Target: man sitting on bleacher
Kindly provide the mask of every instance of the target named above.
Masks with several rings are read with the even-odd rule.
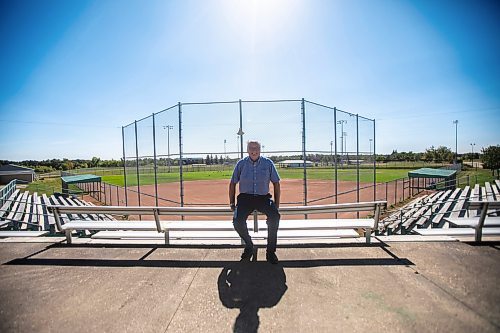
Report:
[[[253,254],[253,243],[248,231],[246,220],[255,209],[267,215],[268,234],[266,260],[273,264],[278,263],[278,259],[275,253],[277,240],[277,233],[279,225],[280,215],[278,211],[280,200],[280,178],[273,162],[269,159],[260,155],[261,149],[261,144],[257,141],[248,141],[247,146],[247,150],[248,156],[238,161],[233,172],[229,187],[229,198],[231,209],[234,213],[233,218],[233,224],[235,229],[238,233],[245,243],[245,249],[241,257],[244,260],[250,260]],[[273,182],[274,192],[274,202],[271,198],[269,191],[269,183]],[[237,198],[237,203],[235,206],[235,189],[238,182],[240,193]]]

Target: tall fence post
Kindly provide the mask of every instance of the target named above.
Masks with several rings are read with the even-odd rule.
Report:
[[[238,134],[240,137],[240,158],[243,158],[243,137],[244,133],[243,131],[242,112],[242,101],[243,100],[239,99],[239,115],[240,127],[238,133]]]
[[[338,201],[338,170],[337,149],[337,110],[335,106],[334,109],[334,137],[335,149],[334,154],[335,152],[334,159],[334,170],[335,186],[334,184],[335,192],[335,202],[337,205]],[[337,213],[335,213],[335,218],[337,218]]]
[[[140,185],[139,165],[139,159],[138,146],[137,127],[137,121],[134,121],[135,129],[135,138],[136,158],[136,171],[137,185],[138,205],[141,206],[141,202]],[[141,218],[141,216],[138,217]]]
[[[153,126],[153,143],[154,163],[154,171],[155,191],[155,201],[157,207],[158,205],[158,188],[157,169],[157,162],[156,143],[155,123],[155,115],[153,112],[152,116]]]
[[[184,205],[184,198],[183,177],[183,154],[182,133],[182,113],[181,102],[178,102],[178,116],[179,126],[178,130],[179,134],[179,161],[180,183],[180,204],[182,208]]]
[[[360,196],[360,172],[359,168],[360,164],[359,155],[359,117],[357,113],[356,115],[356,161],[357,181],[357,202],[359,202]],[[359,212],[357,212],[357,218],[359,218]]]
[[[303,173],[304,201],[304,205],[307,205],[307,179],[306,160],[307,156],[306,155],[306,137],[305,132],[306,128],[305,123],[305,101],[303,97],[301,103],[302,126],[302,144],[303,166]],[[305,218],[307,219],[307,214],[305,214]]]
[[[123,170],[124,182],[125,200],[125,206],[128,206],[127,189],[127,183],[126,164],[125,145],[124,127],[122,125],[122,140],[123,158]]]
[[[373,119],[373,179],[374,191],[373,196],[374,194],[373,200],[376,201],[376,126],[375,119]]]

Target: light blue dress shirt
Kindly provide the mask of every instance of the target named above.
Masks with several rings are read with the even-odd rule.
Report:
[[[280,178],[272,160],[262,156],[255,162],[252,161],[249,156],[237,161],[231,180],[232,183],[239,183],[239,189],[240,193],[245,193],[255,195],[265,195],[269,193],[269,181],[276,183],[280,181]]]

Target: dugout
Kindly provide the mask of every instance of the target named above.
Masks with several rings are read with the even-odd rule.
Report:
[[[22,183],[29,183],[35,181],[35,173],[34,169],[29,168],[21,166],[10,164],[5,165],[0,165],[0,184],[6,185],[7,184],[14,179]]]
[[[84,174],[80,175],[67,176],[61,177],[62,185],[62,194],[66,195],[70,194],[69,187],[70,184],[78,184],[80,189],[89,194],[100,193],[101,185],[101,177],[96,175],[88,174]]]
[[[422,168],[408,172],[408,175],[410,183],[411,194],[413,195],[415,190],[419,193],[421,190],[436,189],[442,190],[455,189],[456,187],[456,170],[437,169],[429,168]]]

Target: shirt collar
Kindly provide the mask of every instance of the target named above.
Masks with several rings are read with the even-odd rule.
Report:
[[[258,165],[261,160],[262,156],[258,156],[260,157],[255,161],[253,161],[250,157],[249,155],[248,158],[249,162],[253,165]]]

